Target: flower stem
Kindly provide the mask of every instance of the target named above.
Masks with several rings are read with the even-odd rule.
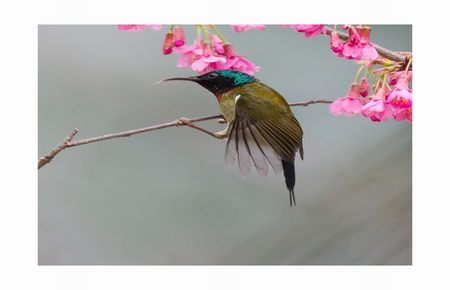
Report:
[[[405,70],[405,73],[407,76],[408,72],[408,71],[412,63],[412,56],[409,60]]]
[[[207,43],[211,42],[210,41],[209,33],[207,27],[206,29],[205,25],[199,25],[202,31],[205,36],[204,42]]]
[[[377,81],[375,85],[373,90],[374,92],[375,93],[376,93],[379,87],[381,80],[381,78],[383,77],[379,76]]]
[[[202,36],[202,33],[200,25],[196,25],[197,33],[197,39],[200,40],[201,40]]]
[[[386,75],[387,76],[386,74],[383,74],[383,82],[386,87],[390,90],[391,89],[387,81]]]
[[[367,71],[368,73],[369,71],[369,76],[371,79],[374,84],[375,82],[375,76],[373,72],[373,69],[372,68],[368,68]]]
[[[375,78],[375,76],[373,72],[372,68],[368,67],[370,68],[367,68],[366,75],[368,72],[368,75],[373,84],[375,84],[376,83]],[[370,90],[374,93],[375,93],[375,88],[373,86],[369,86]]]
[[[364,65],[362,65],[358,70],[355,76],[354,81],[355,83],[358,82],[360,75],[364,67]]]
[[[216,32],[219,37],[225,44],[229,44],[229,43],[225,38],[224,36],[218,28],[214,25],[210,25],[211,28]]]

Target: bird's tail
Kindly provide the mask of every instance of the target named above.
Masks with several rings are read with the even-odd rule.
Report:
[[[289,192],[290,202],[290,204],[291,208],[293,204],[296,205],[294,190],[295,182],[295,169],[294,162],[292,161],[288,161],[282,160],[282,164],[286,185]]]

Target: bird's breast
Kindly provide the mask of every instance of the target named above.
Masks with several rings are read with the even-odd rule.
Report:
[[[218,96],[217,97],[217,98],[219,105],[221,111],[225,118],[228,123],[231,123],[235,117],[235,108],[236,102],[240,95],[238,92],[231,91]]]

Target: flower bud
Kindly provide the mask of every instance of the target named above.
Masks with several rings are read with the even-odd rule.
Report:
[[[163,46],[163,54],[167,55],[168,54],[172,53],[172,49],[174,45],[173,39],[174,41],[174,35],[172,31],[168,31],[166,35]]]
[[[183,27],[177,26],[174,29],[174,46],[177,47],[183,46],[185,43],[185,37],[184,32],[182,28]]]

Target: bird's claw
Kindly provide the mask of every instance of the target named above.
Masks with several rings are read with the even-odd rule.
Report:
[[[218,123],[223,124],[227,123],[227,121],[225,119],[221,118],[217,120]]]

